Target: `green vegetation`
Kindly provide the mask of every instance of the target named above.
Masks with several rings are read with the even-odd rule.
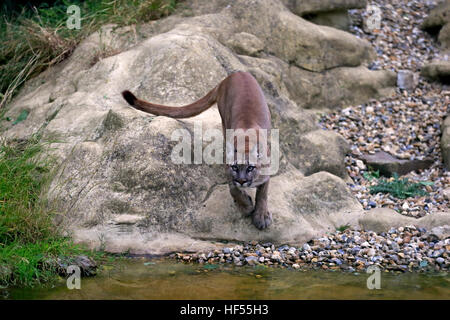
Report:
[[[50,210],[48,204],[40,198],[51,179],[52,160],[44,155],[45,143],[40,142],[40,137],[35,135],[26,141],[12,141],[0,140],[0,287],[14,285],[29,286],[57,279],[59,268],[56,262],[58,258],[66,260],[76,255],[84,254],[98,259],[109,258],[102,253],[88,251],[83,247],[73,244],[70,238],[63,236],[54,222],[58,213]],[[38,8],[24,7],[19,11],[7,10],[6,4],[0,8],[0,94],[0,116],[4,114],[6,105],[24,82],[38,74],[50,66],[58,63],[69,56],[80,41],[106,23],[114,23],[120,26],[140,23],[160,18],[169,14],[174,10],[178,0],[56,0],[52,6],[43,3]],[[66,22],[68,18],[67,9],[71,4],[80,6],[81,29],[67,29]],[[6,119],[16,124],[26,119],[29,111],[24,110],[16,119]]]
[[[366,180],[371,181],[371,180],[380,178],[380,174],[378,169],[377,171],[368,171],[363,173],[363,176]]]
[[[57,213],[48,209],[48,205],[41,199],[41,195],[46,187],[51,176],[52,160],[43,156],[42,150],[47,146],[35,135],[26,141],[12,142],[0,141],[0,286],[17,285],[29,286],[57,279],[58,267],[55,260],[82,254],[91,256],[95,255],[97,260],[106,257],[101,253],[90,252],[85,248],[73,244],[70,238],[64,237],[53,222]],[[114,23],[120,26],[140,23],[160,18],[169,14],[174,10],[177,0],[58,0],[51,6],[44,3],[33,9],[24,7],[20,12],[16,12],[0,8],[0,87],[0,115],[4,113],[4,107],[25,81],[35,76],[50,66],[58,63],[69,56],[80,41],[107,23]],[[81,30],[69,30],[65,25],[69,16],[66,12],[69,5],[79,5],[81,15]],[[16,124],[26,119],[29,111],[23,110],[14,122]]]
[[[422,188],[426,185],[431,185],[431,182],[426,182],[412,183],[407,179],[400,179],[395,173],[392,179],[387,179],[383,178],[378,180],[376,185],[370,187],[370,193],[375,194],[380,192],[383,193],[388,193],[399,199],[404,199],[410,197],[419,196],[423,196],[427,194]]]
[[[46,145],[39,142],[39,137],[33,136],[30,140],[13,143],[0,142],[0,286],[17,285],[30,286],[57,278],[58,271],[56,263],[49,263],[60,257],[68,257],[81,254],[99,256],[99,254],[90,252],[84,248],[73,244],[69,238],[63,237],[53,223],[56,213],[47,209],[45,204],[40,197],[50,178],[51,159],[42,156],[42,152]]]
[[[114,23],[120,26],[140,23],[160,18],[169,14],[174,10],[178,0],[58,0],[51,7],[44,3],[32,10],[24,8],[21,12],[15,12],[7,11],[5,7],[0,8],[0,67],[0,115],[3,108],[26,80],[38,74],[50,66],[60,62],[69,56],[80,41],[106,23]],[[81,29],[67,29],[66,22],[69,16],[66,11],[71,4],[80,6]]]
[[[343,232],[349,228],[350,228],[350,225],[348,224],[340,226],[337,228],[336,227],[336,231],[341,232]]]

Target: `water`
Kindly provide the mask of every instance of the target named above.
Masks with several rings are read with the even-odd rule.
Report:
[[[407,273],[401,274],[381,273],[381,290],[369,290],[366,285],[369,274],[363,273],[358,274],[324,271],[302,271],[262,267],[236,267],[225,265],[198,265],[178,263],[166,260],[147,260],[134,259],[120,262],[114,266],[104,267],[95,278],[81,278],[81,290],[68,290],[64,280],[52,288],[12,289],[2,294],[9,299],[450,299],[450,278],[448,273],[430,274]]]

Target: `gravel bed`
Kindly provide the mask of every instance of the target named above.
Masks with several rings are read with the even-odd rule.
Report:
[[[418,78],[416,89],[406,90],[396,88],[395,96],[380,100],[372,100],[365,104],[349,107],[334,113],[321,116],[320,124],[324,129],[333,130],[344,136],[351,145],[352,153],[346,157],[346,164],[349,175],[353,181],[349,186],[366,210],[378,207],[389,207],[407,216],[420,217],[435,211],[449,210],[449,202],[442,191],[450,186],[450,173],[443,169],[440,145],[440,124],[449,112],[448,107],[450,103],[450,88],[437,83],[429,83],[418,74],[422,66],[441,54],[434,38],[420,29],[420,25],[430,9],[436,5],[436,1],[411,1],[401,0],[393,1],[378,0],[369,2],[381,9],[381,28],[372,32],[364,32],[362,22],[366,16],[365,10],[350,10],[353,23],[350,31],[357,36],[371,42],[377,53],[377,59],[368,67],[373,70],[386,69],[396,71],[405,70],[414,72]],[[400,159],[432,159],[435,163],[429,168],[401,176],[415,182],[424,181],[433,183],[423,187],[428,195],[398,199],[388,194],[370,194],[369,187],[377,183],[376,179],[369,180],[363,177],[368,169],[361,160],[362,154],[373,154],[378,151],[384,151]]]
[[[393,228],[385,233],[366,232],[347,230],[313,240],[300,247],[294,247],[286,245],[276,247],[270,243],[259,244],[255,242],[248,244],[238,245],[208,252],[190,253],[178,253],[170,255],[171,258],[187,263],[213,264],[224,263],[237,266],[250,265],[263,265],[304,270],[309,269],[338,270],[353,272],[365,270],[371,265],[377,265],[382,271],[404,272],[413,271],[417,272],[428,271],[448,271],[450,267],[450,239],[441,240],[434,234],[423,229],[412,226],[408,227]]]

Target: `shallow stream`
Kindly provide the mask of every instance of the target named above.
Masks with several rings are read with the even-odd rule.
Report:
[[[380,289],[367,289],[367,280],[370,274],[364,273],[344,273],[340,271],[303,271],[259,266],[253,267],[236,267],[229,265],[209,265],[185,264],[165,259],[153,260],[132,259],[118,262],[113,266],[103,266],[96,277],[81,278],[81,289],[68,289],[64,279],[52,287],[27,288],[3,290],[3,298],[12,299],[450,299],[450,277],[448,273],[421,274],[417,273],[380,273]]]

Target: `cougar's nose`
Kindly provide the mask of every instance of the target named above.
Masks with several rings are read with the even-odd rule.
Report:
[[[242,185],[247,182],[247,179],[237,179],[237,183],[238,182]]]

